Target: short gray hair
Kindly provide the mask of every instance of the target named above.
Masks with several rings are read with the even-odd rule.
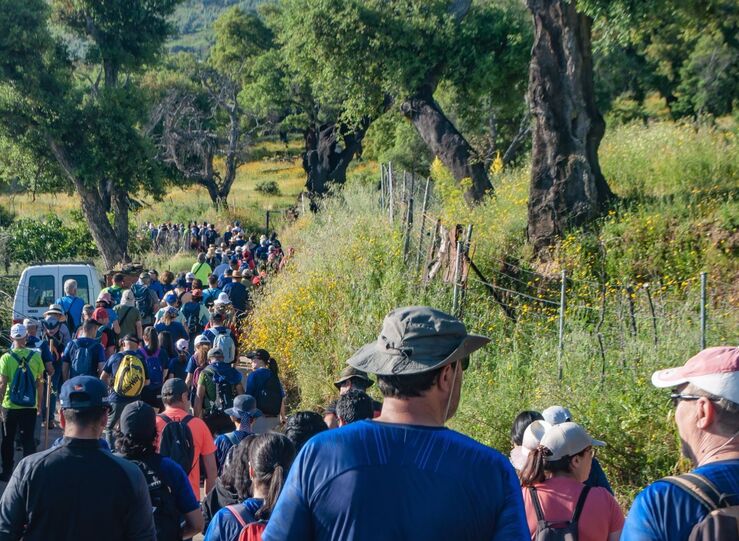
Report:
[[[70,295],[74,293],[76,293],[78,286],[77,281],[73,279],[69,279],[65,281],[64,286],[64,290],[65,294],[69,294]]]

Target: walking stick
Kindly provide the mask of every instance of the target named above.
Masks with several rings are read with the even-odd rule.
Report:
[[[49,414],[51,414],[52,420],[54,416],[52,411],[50,413],[50,400],[52,389],[52,381],[51,376],[47,375],[46,396],[45,403],[46,407],[45,410],[46,414],[45,417],[46,417],[44,425],[44,449],[48,448]]]

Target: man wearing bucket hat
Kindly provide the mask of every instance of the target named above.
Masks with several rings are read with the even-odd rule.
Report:
[[[157,539],[148,487],[143,474],[135,465],[100,448],[99,439],[107,421],[106,387],[99,379],[88,376],[79,376],[65,382],[60,393],[64,437],[61,444],[23,459],[14,473],[0,500],[0,538],[9,539],[70,541],[101,539],[108,541],[153,541]]]
[[[737,507],[710,512],[716,507],[739,506],[739,348],[723,346],[705,349],[687,361],[684,366],[657,371],[652,375],[652,383],[658,388],[672,388],[671,398],[675,409],[675,420],[682,445],[681,451],[695,467],[690,474],[658,480],[647,487],[636,498],[629,512],[621,539],[626,541],[643,540],[686,541],[695,528],[702,531],[692,535],[712,535],[711,539],[739,539],[737,518],[739,511]],[[709,533],[704,528],[718,528]],[[718,502],[717,494],[725,496]]]
[[[345,394],[353,389],[364,392],[375,383],[369,377],[366,372],[359,370],[351,366],[347,366],[342,371],[338,380],[334,381],[334,385],[339,391],[340,395]],[[324,414],[324,421],[329,428],[338,428],[338,417],[336,413],[337,400],[333,400],[325,409]],[[373,405],[374,417],[380,416],[382,404],[373,399]]]
[[[489,539],[519,541],[530,539],[517,477],[507,458],[496,451],[443,426],[455,413],[459,403],[464,369],[468,368],[470,355],[490,341],[487,337],[469,334],[461,321],[435,308],[414,306],[393,310],[386,316],[378,339],[360,349],[348,362],[350,366],[377,375],[378,385],[385,399],[381,416],[375,421],[364,420],[316,435],[305,444],[290,470],[286,484],[263,536],[264,541],[287,540],[353,540],[402,539],[408,541],[434,539]]]
[[[234,398],[232,407],[224,411],[230,418],[235,427],[234,431],[222,434],[216,437],[215,441],[216,449],[216,459],[219,477],[229,457],[231,449],[238,445],[244,438],[253,433],[253,425],[255,420],[263,415],[256,405],[256,399],[250,395],[246,394],[241,394]]]
[[[246,310],[248,301],[248,292],[246,286],[243,285],[242,280],[242,273],[237,269],[232,272],[232,283],[224,285],[223,292],[227,294],[237,313],[242,313]]]

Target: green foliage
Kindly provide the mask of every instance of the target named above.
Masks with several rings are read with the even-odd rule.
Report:
[[[12,223],[16,216],[12,211],[4,207],[0,206],[0,227],[8,227]]]
[[[376,120],[368,129],[363,146],[363,158],[383,163],[392,162],[396,169],[412,171],[427,176],[433,156],[410,122],[397,111],[389,111]]]
[[[509,449],[510,424],[518,411],[564,403],[591,433],[609,443],[600,458],[623,505],[644,485],[680,469],[677,437],[665,393],[650,386],[651,372],[692,356],[698,349],[698,272],[709,272],[709,345],[735,343],[739,338],[736,312],[731,305],[739,262],[735,234],[739,218],[736,170],[727,164],[738,154],[736,139],[713,129],[659,123],[651,126],[629,125],[608,131],[601,152],[604,172],[620,195],[631,189],[632,197],[586,231],[574,231],[560,242],[552,260],[545,265],[531,259],[525,240],[529,169],[507,169],[496,176],[497,194],[471,211],[463,204],[461,191],[438,161],[430,169],[441,204],[429,213],[441,216],[446,225],[474,223],[474,260],[488,280],[515,293],[503,297],[520,315],[516,324],[508,320],[483,287],[470,275],[464,303],[464,319],[470,330],[491,336],[493,344],[474,355],[471,369],[465,373],[462,402],[451,426],[505,452]],[[376,336],[386,311],[399,305],[423,303],[450,310],[452,286],[435,281],[425,290],[402,262],[403,226],[379,218],[376,168],[361,172],[317,214],[302,217],[282,234],[283,244],[297,249],[288,267],[270,281],[265,292],[257,298],[245,347],[265,347],[274,354],[286,378],[291,406],[317,410],[336,395],[331,383],[349,356]],[[518,295],[557,300],[560,268],[569,272],[562,382],[557,379],[557,309]],[[719,161],[708,188],[694,162]],[[606,292],[604,323],[597,329],[603,336],[604,362],[595,330],[600,319],[602,284]],[[694,131],[681,149],[666,157],[670,168],[659,169],[667,148]],[[648,282],[656,312],[657,344],[647,294],[644,285]],[[634,303],[636,333],[632,334],[628,300]],[[633,177],[646,178],[637,192]],[[634,285],[630,298],[623,285]],[[628,152],[636,154],[632,164]]]
[[[77,258],[89,258],[96,257],[98,253],[88,229],[82,221],[78,219],[72,226],[64,225],[58,217],[51,214],[40,220],[35,218],[20,218],[14,221],[6,230],[8,237],[7,254],[11,262],[27,263],[69,260]]]
[[[255,190],[261,193],[268,195],[280,195],[281,193],[278,184],[273,180],[267,180],[260,182],[256,185]]]

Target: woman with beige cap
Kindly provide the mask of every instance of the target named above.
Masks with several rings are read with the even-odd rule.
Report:
[[[527,520],[532,541],[538,539],[542,532],[555,530],[560,536],[568,533],[580,541],[618,541],[624,523],[624,516],[616,500],[607,490],[601,487],[589,487],[584,484],[589,475],[595,448],[606,444],[592,438],[581,425],[570,422],[552,425],[544,421],[533,421],[526,430],[522,446],[526,461],[520,475]]]

